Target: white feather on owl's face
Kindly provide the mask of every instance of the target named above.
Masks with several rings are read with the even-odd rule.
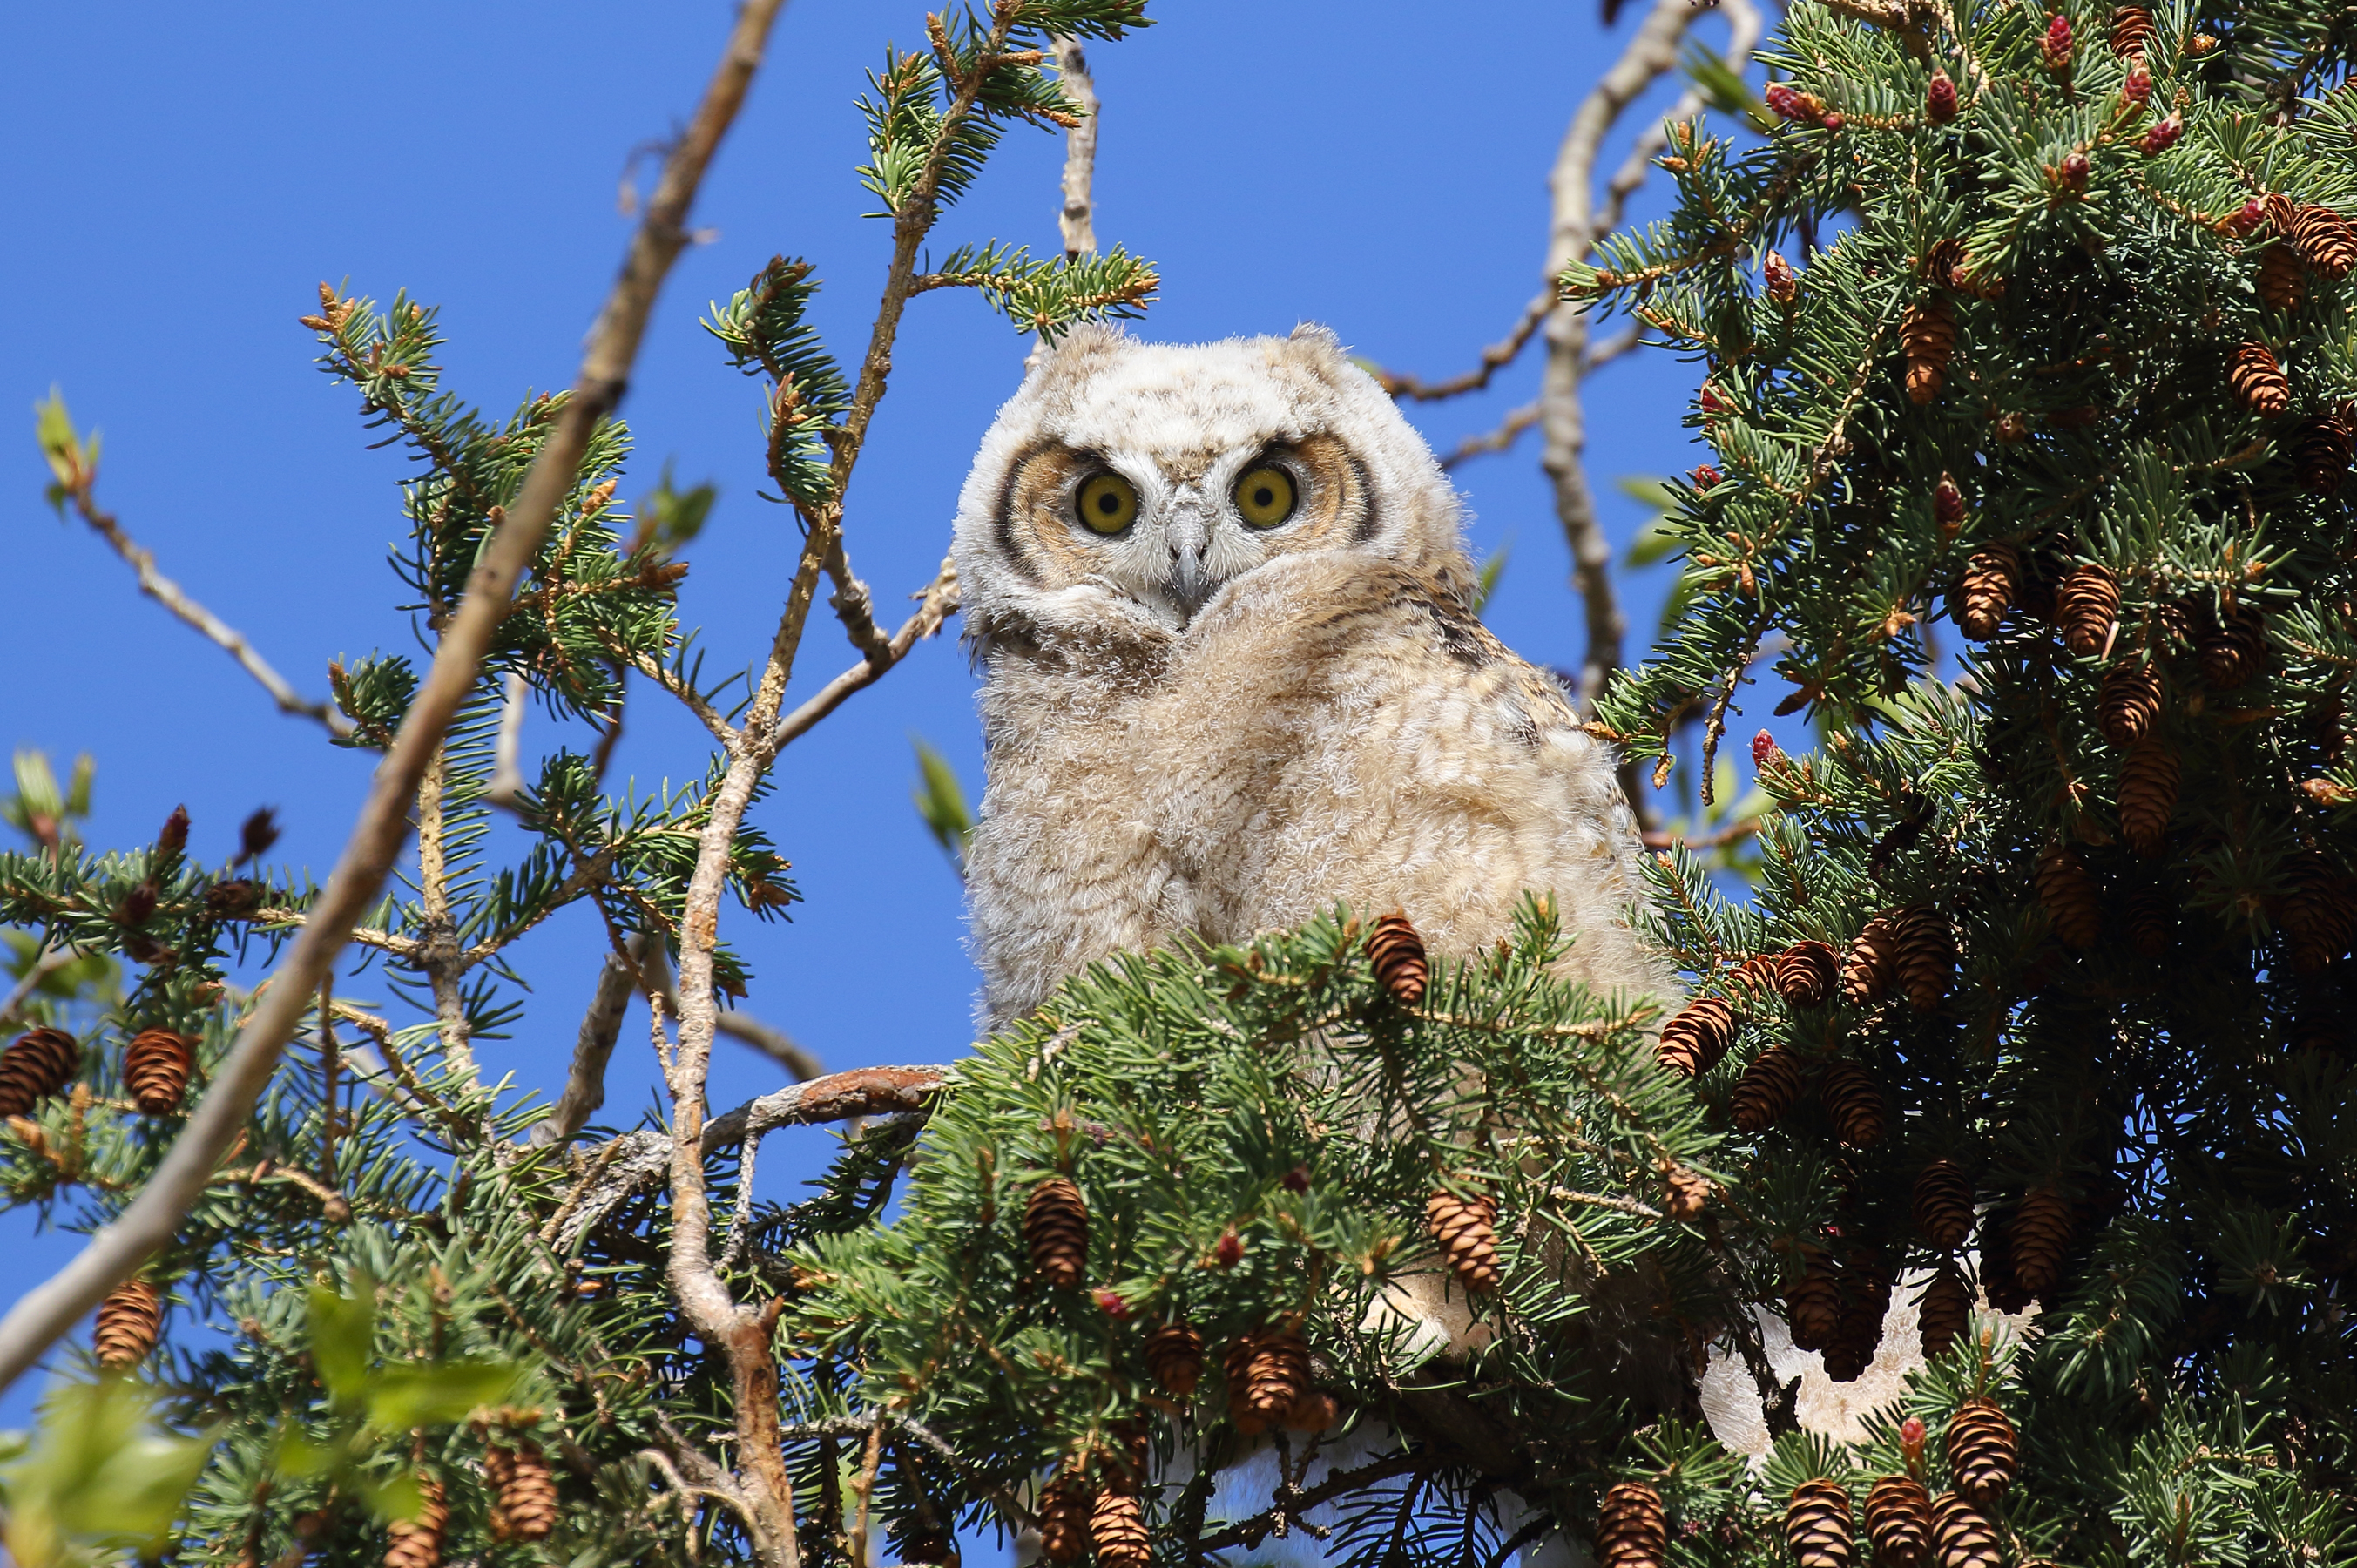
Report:
[[[1273,559],[1309,552],[1355,553],[1413,565],[1462,592],[1468,571],[1459,541],[1460,508],[1428,450],[1372,378],[1351,363],[1325,329],[1195,346],[1142,344],[1102,328],[1076,329],[999,413],[960,499],[955,548],[971,635],[1124,624],[1146,637],[1181,633],[1219,590]]]

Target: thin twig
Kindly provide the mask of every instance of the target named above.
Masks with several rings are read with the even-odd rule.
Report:
[[[946,618],[959,608],[960,588],[953,562],[946,556],[934,580],[918,596],[921,601],[920,607],[891,638],[885,660],[869,658],[844,671],[776,725],[771,743],[772,749],[780,748],[805,733],[858,691],[875,682],[921,640],[937,633]]]
[[[63,1269],[20,1298],[0,1322],[0,1389],[12,1385],[58,1339],[172,1237],[272,1077],[281,1054],[365,909],[371,907],[407,835],[407,811],[417,784],[459,706],[471,692],[520,576],[533,559],[562,499],[571,489],[590,434],[620,400],[657,293],[687,238],[686,217],[711,156],[741,105],[782,0],[745,0],[724,57],[686,133],[671,152],[662,181],[593,332],[575,388],[515,500],[488,542],[403,725],[377,770],[357,823],[318,900],[182,1133],[136,1199]]]
[[[1387,1455],[1351,1470],[1331,1475],[1317,1487],[1299,1491],[1285,1502],[1203,1539],[1195,1549],[1200,1556],[1238,1546],[1254,1546],[1274,1526],[1279,1517],[1303,1513],[1329,1500],[1395,1476],[1423,1473],[1432,1467],[1429,1456],[1404,1452]]]
[[[530,1146],[544,1147],[569,1143],[605,1101],[605,1073],[617,1042],[630,998],[637,987],[639,965],[627,957],[608,951],[602,963],[590,1004],[581,1021],[565,1086],[546,1119],[534,1127],[526,1140]],[[644,939],[632,939],[643,949]]]
[[[737,1008],[716,1009],[715,1025],[716,1031],[748,1045],[793,1074],[798,1080],[811,1080],[825,1075],[822,1061],[781,1030]],[[673,1016],[679,1015],[679,997],[667,957],[658,943],[645,943],[642,966],[645,984],[659,989]]]
[[[1644,847],[1656,852],[1682,847],[1691,850],[1706,850],[1725,847],[1754,834],[1760,829],[1761,818],[1746,818],[1715,832],[1699,836],[1686,836],[1658,830],[1647,830],[1641,836]]]
[[[13,1025],[20,1009],[49,974],[81,956],[70,949],[60,949],[45,944],[25,974],[14,986],[4,1003],[0,1003],[0,1027]]]
[[[281,711],[320,723],[335,736],[349,736],[354,730],[350,721],[329,703],[302,697],[259,653],[242,635],[209,610],[156,569],[153,553],[128,537],[114,515],[98,506],[94,498],[96,466],[74,461],[72,478],[60,474],[60,487],[79,515],[135,569],[141,592],[155,599],[177,618],[229,653],[269,694]]]
[[[1451,470],[1475,456],[1505,452],[1512,446],[1523,434],[1537,424],[1540,413],[1539,405],[1534,402],[1511,411],[1494,430],[1464,438],[1452,451],[1439,460],[1443,470]]]
[[[1482,349],[1477,369],[1440,381],[1427,382],[1411,375],[1395,374],[1378,369],[1373,372],[1379,384],[1393,397],[1422,401],[1438,401],[1485,389],[1499,371],[1512,363],[1555,307],[1558,290],[1551,284],[1529,303],[1506,338]]]

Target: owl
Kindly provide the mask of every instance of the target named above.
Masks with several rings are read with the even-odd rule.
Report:
[[[982,668],[987,788],[965,863],[985,1025],[1029,1012],[1066,976],[1117,950],[1148,948],[1188,933],[1218,943],[1297,924],[1343,902],[1368,915],[1403,908],[1434,951],[1467,956],[1505,937],[1525,890],[1552,895],[1576,943],[1565,972],[1606,991],[1669,994],[1670,973],[1629,923],[1643,896],[1638,835],[1607,748],[1583,730],[1558,683],[1504,648],[1478,619],[1459,500],[1425,443],[1327,329],[1307,326],[1289,335],[1186,346],[1141,343],[1108,328],[1081,328],[1036,366],[989,430],[960,499],[953,542],[968,635]]]

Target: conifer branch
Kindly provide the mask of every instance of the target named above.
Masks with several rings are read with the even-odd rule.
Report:
[[[115,516],[95,502],[96,442],[81,443],[64,424],[62,403],[54,399],[43,407],[43,446],[58,478],[52,495],[61,505],[70,500],[76,513],[135,570],[140,591],[162,605],[169,613],[226,651],[264,688],[282,712],[314,720],[339,738],[353,733],[350,721],[329,703],[301,696],[239,631],[221,619],[156,568],[153,553],[129,537]],[[57,410],[56,428],[47,417],[50,409]]]
[[[328,882],[182,1132],[137,1198],[61,1271],[21,1297],[0,1322],[0,1388],[13,1384],[49,1346],[173,1236],[267,1085],[285,1045],[386,877],[407,835],[408,803],[459,707],[472,691],[517,583],[532,562],[576,474],[595,426],[619,402],[658,291],[686,239],[685,219],[711,157],[741,105],[782,0],[746,0],[725,54],[686,132],[673,150],[623,269],[593,330],[573,395],[473,571],[466,597],[445,630],[436,658],[371,784],[369,798]]]

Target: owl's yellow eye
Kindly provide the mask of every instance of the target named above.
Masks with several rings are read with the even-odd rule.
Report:
[[[1076,498],[1080,518],[1085,526],[1098,534],[1112,535],[1125,531],[1135,521],[1139,507],[1139,496],[1130,482],[1116,474],[1100,473],[1082,482]]]
[[[1263,465],[1248,470],[1239,481],[1233,493],[1238,511],[1246,524],[1257,528],[1272,528],[1286,521],[1296,509],[1297,494],[1293,478],[1284,469],[1273,465]]]

